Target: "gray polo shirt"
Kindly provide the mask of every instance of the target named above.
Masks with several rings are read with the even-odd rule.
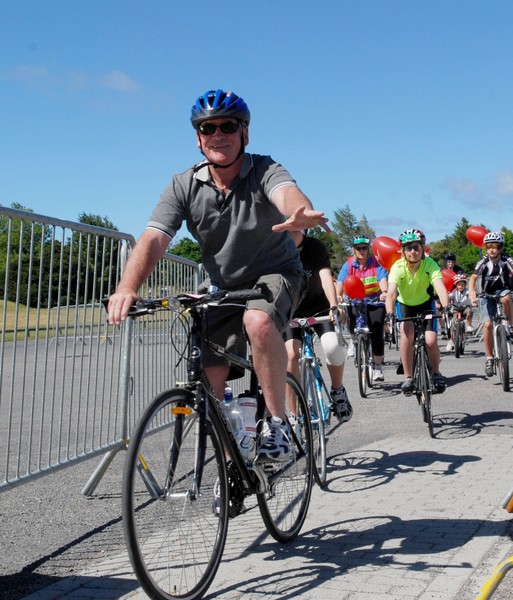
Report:
[[[273,225],[283,222],[283,216],[272,202],[272,193],[281,185],[297,185],[289,173],[269,156],[245,154],[240,173],[232,184],[230,191],[226,197],[215,187],[209,173],[208,165],[201,163],[174,177],[163,193],[148,222],[148,227],[156,228],[174,237],[185,220],[189,231],[200,245],[203,263],[213,284],[225,289],[250,283],[266,274],[302,270],[298,252],[292,239],[287,233],[272,232]]]

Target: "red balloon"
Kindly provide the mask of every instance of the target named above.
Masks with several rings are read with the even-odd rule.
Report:
[[[448,292],[451,292],[455,284],[454,281],[454,276],[457,274],[451,269],[442,269],[441,273],[442,273],[443,282]]]
[[[401,248],[399,242],[387,236],[381,236],[376,238],[375,238],[372,244],[372,249],[375,257],[382,267],[389,271],[394,263],[401,257]]]
[[[361,279],[354,275],[348,275],[344,281],[344,293],[352,299],[362,299],[366,297],[365,288],[363,283]]]
[[[480,226],[470,226],[466,231],[466,236],[469,241],[474,245],[480,248],[483,246],[483,241],[484,237],[488,232],[484,227]]]

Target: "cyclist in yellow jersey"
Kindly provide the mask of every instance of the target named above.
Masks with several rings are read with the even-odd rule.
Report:
[[[443,281],[439,265],[431,258],[425,255],[425,250],[420,231],[415,229],[409,229],[401,234],[399,240],[402,246],[402,258],[396,261],[389,272],[386,302],[387,315],[390,319],[394,315],[397,301],[401,317],[408,317],[424,314],[432,314],[436,312],[433,300],[430,295],[429,289],[430,284],[437,293],[444,311],[448,310],[449,301],[448,294]],[[412,380],[413,364],[414,327],[412,322],[402,322],[401,327],[401,341],[400,352],[405,378],[401,388],[405,395],[411,395],[414,389],[414,385]],[[440,352],[437,341],[437,334],[433,327],[434,321],[430,320],[425,322],[427,346],[432,370],[435,389],[439,394],[445,390],[445,382],[439,371],[440,357]]]

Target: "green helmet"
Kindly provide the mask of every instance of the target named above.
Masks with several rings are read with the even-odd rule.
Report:
[[[411,228],[405,231],[399,236],[399,240],[402,245],[405,245],[414,242],[421,242],[422,236],[420,230]]]
[[[370,245],[370,239],[367,237],[363,235],[358,235],[354,237],[352,242],[352,246],[355,246],[361,244]]]

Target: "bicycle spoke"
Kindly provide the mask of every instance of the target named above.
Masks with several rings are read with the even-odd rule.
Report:
[[[126,460],[123,487],[123,512],[126,540],[134,571],[146,592],[153,597],[157,597],[198,598],[204,594],[216,573],[225,544],[228,520],[226,467],[220,442],[213,432],[208,433],[206,426],[200,434],[198,413],[194,409],[193,400],[180,390],[172,390],[157,397],[144,414],[131,440]],[[155,484],[150,491],[145,482],[150,473]],[[144,481],[139,475],[142,460],[146,474]],[[157,488],[159,492],[157,499],[154,493]]]

